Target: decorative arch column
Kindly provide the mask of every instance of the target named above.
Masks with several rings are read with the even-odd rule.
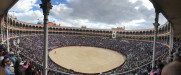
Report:
[[[43,72],[44,74],[42,75],[47,75],[48,71],[48,17],[50,10],[50,8],[51,10],[53,6],[52,6],[50,1],[52,0],[41,0],[42,4],[40,4],[40,8],[42,8],[44,17],[44,56],[43,54],[44,59],[43,68]]]
[[[152,68],[155,67],[155,57],[156,43],[157,39],[158,27],[160,24],[158,22],[159,18],[159,14],[161,11],[160,6],[156,4],[154,0],[150,0],[152,3],[155,9],[155,23],[153,23],[154,27],[154,37],[153,46],[153,50],[152,63]]]
[[[1,32],[1,44],[4,44],[3,39],[4,41],[4,34],[3,36],[4,32],[3,34],[3,28],[4,28],[2,24],[3,15],[0,15],[0,20]]]
[[[169,25],[167,26],[170,26],[170,30],[169,41],[170,48],[169,49],[169,56],[171,56],[171,52],[173,48],[173,36],[174,32],[173,34],[173,28],[171,23],[169,21]]]
[[[6,39],[7,45],[6,43],[7,47],[7,52],[11,51],[10,50],[9,45],[9,31],[8,26],[9,24],[8,13],[5,15],[6,19],[5,17],[6,21],[6,24],[5,22],[6,26]]]
[[[158,20],[159,12],[156,12],[156,14],[155,23],[153,23],[154,27],[154,37],[153,48],[153,52],[152,65],[152,69],[155,65],[155,57],[156,43],[157,39],[158,27],[160,24],[159,25]]]

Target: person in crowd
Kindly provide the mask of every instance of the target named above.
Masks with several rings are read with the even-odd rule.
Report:
[[[174,61],[168,64],[163,68],[162,73],[161,75],[181,75],[181,62],[177,61]]]
[[[4,52],[1,48],[0,50],[0,63],[4,58],[4,54],[3,56]]]
[[[2,61],[2,65],[6,72],[6,75],[15,75],[15,73],[12,73],[10,69],[11,67],[10,68],[11,62],[11,60],[7,57],[5,57]]]
[[[29,65],[27,69],[25,71],[25,75],[33,75],[33,69],[32,65]]]
[[[155,67],[153,67],[151,72],[150,75],[159,75],[158,71],[157,73],[157,68]]]
[[[16,59],[16,54],[13,53],[11,57],[12,62],[15,63]]]
[[[22,65],[20,65],[21,59],[22,58],[18,57],[15,63],[14,68],[15,75],[24,75],[24,69]]]
[[[143,72],[143,75],[148,75],[148,73],[147,72]]]
[[[168,56],[166,60],[167,65],[168,63],[172,62],[173,58],[172,60],[172,56]]]
[[[160,75],[161,75],[162,70],[164,66],[165,65],[161,62],[160,61],[157,65],[157,71],[159,74]]]
[[[25,70],[28,68],[29,62],[30,61],[27,61],[22,65]]]
[[[179,53],[175,52],[174,54],[173,52],[173,61],[180,61],[181,63],[181,55],[180,57]]]
[[[0,75],[6,75],[6,72],[2,66],[0,66]]]

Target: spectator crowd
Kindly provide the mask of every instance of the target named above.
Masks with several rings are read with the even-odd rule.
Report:
[[[168,56],[169,47],[168,46],[161,43],[157,43],[156,46],[156,56],[155,54],[156,60],[156,66],[152,68],[151,66],[152,56],[153,42],[148,41],[132,40],[125,39],[119,38],[114,39],[110,38],[102,37],[82,36],[74,35],[63,35],[58,34],[60,35],[49,35],[48,44],[49,51],[53,49],[58,47],[71,46],[85,46],[98,47],[113,50],[122,54],[125,55],[125,60],[124,64],[111,70],[107,72],[103,72],[102,74],[113,74],[113,73],[117,74],[121,73],[126,74],[139,74],[143,75],[143,74],[147,75],[149,74],[156,73],[159,75],[161,75],[161,71],[165,65],[169,63],[174,60],[179,60],[180,58],[180,43],[175,41],[174,45],[174,49],[178,49],[175,51],[173,50],[172,54],[174,55],[172,56]],[[2,44],[0,47],[0,61],[1,63],[0,72],[5,74],[8,75],[42,75],[43,54],[44,42],[43,43],[44,36],[42,35],[38,35],[34,36],[26,36],[14,38],[10,39],[10,50],[9,54],[7,51],[7,47],[6,46]],[[49,71],[49,75],[61,75],[61,73],[76,74],[83,74],[62,67],[58,65],[49,59],[48,62]],[[18,44],[17,40],[21,40]],[[177,51],[177,53],[173,53],[176,52]]]

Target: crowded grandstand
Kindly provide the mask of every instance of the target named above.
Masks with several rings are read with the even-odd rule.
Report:
[[[174,19],[170,19],[171,14],[167,11],[173,11],[172,14],[176,13],[181,11],[170,10],[175,7],[179,7],[179,5],[172,6],[172,8],[168,8],[165,4],[169,4],[169,1],[154,0],[150,0],[153,4],[155,8],[155,15],[156,13],[155,19],[154,28],[147,29],[143,29],[127,30],[123,27],[114,28],[110,29],[103,29],[87,28],[86,26],[78,27],[73,27],[59,26],[52,22],[48,22],[45,17],[44,24],[40,23],[35,24],[21,21],[7,13],[8,11],[18,0],[13,1],[9,0],[7,1],[3,0],[5,5],[0,5],[0,11],[0,19],[1,31],[0,60],[1,64],[0,69],[0,75],[91,75],[89,74],[98,75],[150,75],[180,75],[180,68],[176,67],[172,67],[173,71],[169,73],[176,73],[174,74],[170,74],[164,70],[169,70],[170,64],[175,66],[181,66],[181,55],[180,57],[181,49],[181,43],[179,26],[180,22],[180,18],[175,17]],[[75,46],[83,47],[81,46],[101,48],[108,50],[111,50],[120,54],[124,56],[124,63],[107,71],[102,72],[98,73],[87,73],[74,71],[73,69],[69,69],[57,64],[47,55],[45,49],[49,52],[57,48],[66,47],[70,47]],[[158,18],[158,14],[160,13],[164,14],[169,21],[165,23],[159,27]],[[50,2],[43,0],[42,4],[45,3],[49,7]],[[50,8],[43,8],[47,6],[40,6],[43,10],[47,10]],[[173,0],[172,5],[180,1]],[[176,14],[176,16],[180,16],[180,14]],[[47,56],[47,61],[45,60]],[[169,10],[163,10],[168,9]]]

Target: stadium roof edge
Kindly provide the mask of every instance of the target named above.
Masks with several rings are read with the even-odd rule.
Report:
[[[174,31],[174,36],[180,36],[181,34],[181,29],[180,31],[181,25],[181,8],[180,10],[181,6],[181,0],[150,0],[154,6],[155,5],[158,6],[158,7],[163,15],[164,15],[166,19],[170,22],[173,27]]]
[[[20,0],[1,0],[0,5],[0,16],[4,16],[3,15],[8,13],[6,12],[8,12],[11,7],[12,9],[12,5],[13,6]]]

